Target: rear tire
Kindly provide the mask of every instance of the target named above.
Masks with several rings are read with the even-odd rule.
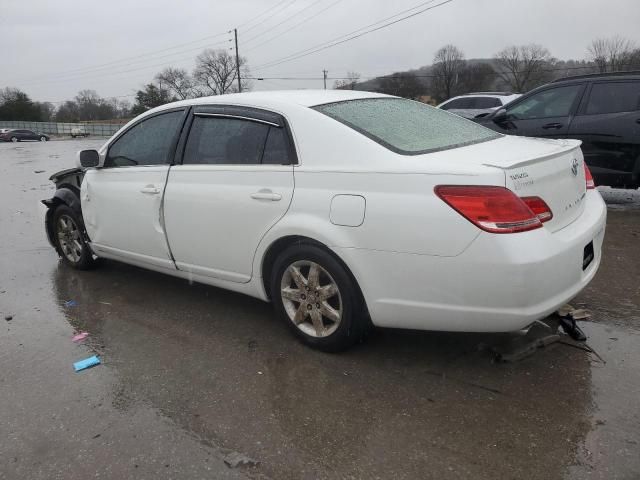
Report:
[[[16,137],[11,137],[11,141],[15,143],[19,141],[20,140]]]
[[[312,244],[296,244],[283,251],[274,262],[270,284],[271,297],[277,314],[300,340],[313,348],[328,352],[336,352],[344,350],[363,339],[368,331],[370,323],[365,314],[364,304],[360,292],[351,275],[333,255],[322,248]]]
[[[54,211],[52,217],[53,221],[52,226],[54,239],[58,252],[65,263],[73,268],[80,270],[86,270],[95,266],[96,262],[90,249],[85,239],[82,222],[74,211],[66,205],[60,205]]]

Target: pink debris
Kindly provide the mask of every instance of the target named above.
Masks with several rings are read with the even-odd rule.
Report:
[[[89,335],[90,334],[86,332],[82,332],[76,335],[72,338],[72,342],[77,343],[81,342],[86,339]]]

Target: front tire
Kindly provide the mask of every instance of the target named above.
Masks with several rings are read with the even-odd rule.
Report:
[[[41,136],[39,140],[42,142],[46,142],[47,140],[48,139],[44,136]]]
[[[274,264],[270,286],[271,297],[278,315],[299,339],[311,347],[328,352],[335,352],[344,350],[363,339],[369,328],[369,323],[364,314],[364,304],[357,286],[349,273],[335,257],[324,249],[312,244],[302,244],[289,247],[279,255]]]
[[[92,268],[96,264],[92,253],[85,239],[82,228],[82,222],[74,211],[66,205],[59,205],[53,213],[53,223],[54,237],[58,251],[63,261],[74,269],[85,270]]]

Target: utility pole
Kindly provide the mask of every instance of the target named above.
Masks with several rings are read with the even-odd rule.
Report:
[[[326,91],[327,87],[327,76],[328,72],[327,70],[323,70],[324,90],[325,89]]]
[[[240,72],[239,56],[238,49],[238,45],[237,28],[234,28],[235,44],[236,66],[236,70],[238,85],[238,90],[240,94],[242,91]]]

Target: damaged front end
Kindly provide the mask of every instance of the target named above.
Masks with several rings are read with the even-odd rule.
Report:
[[[58,247],[54,237],[53,222],[53,213],[58,205],[62,204],[66,205],[76,212],[79,219],[82,219],[82,214],[80,198],[80,190],[85,171],[82,168],[76,167],[75,168],[67,169],[54,173],[49,179],[56,185],[56,190],[52,198],[42,200],[42,202],[47,208],[45,216],[45,227],[48,241],[58,251]]]

